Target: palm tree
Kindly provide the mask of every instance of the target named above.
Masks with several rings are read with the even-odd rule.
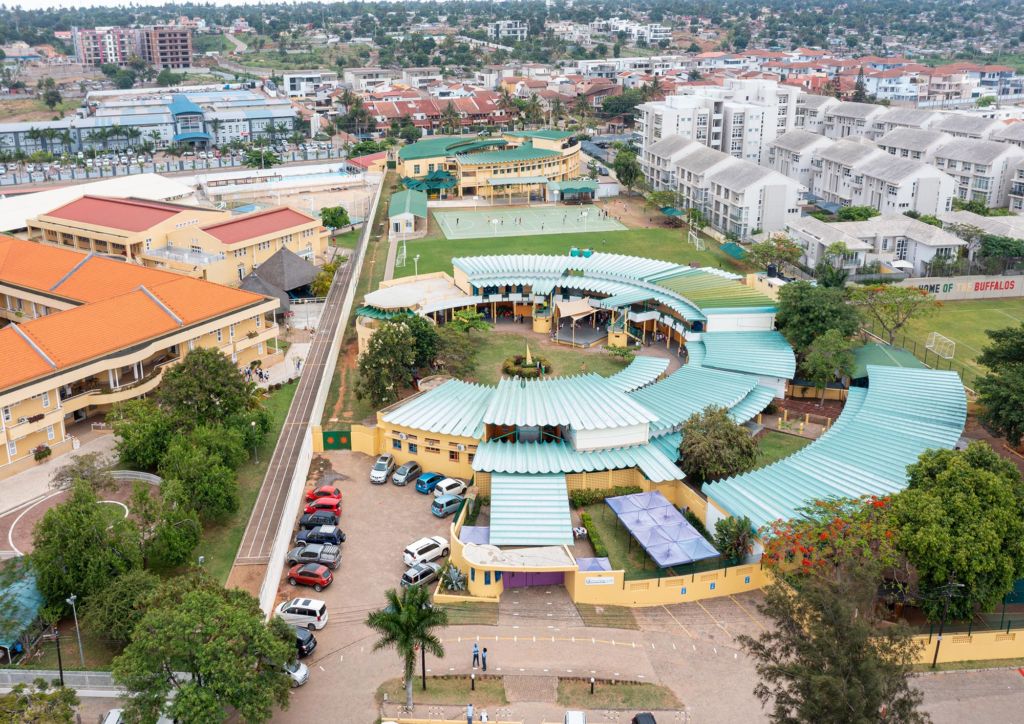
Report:
[[[499,108],[507,114],[509,118],[509,124],[514,130],[515,124],[515,119],[517,118],[519,109],[516,99],[509,91],[507,87],[502,86],[498,103]]]
[[[369,613],[365,624],[379,634],[373,650],[394,648],[402,659],[406,694],[406,708],[413,708],[413,683],[416,652],[420,648],[438,658],[443,658],[445,654],[444,647],[432,630],[449,625],[447,612],[430,604],[427,590],[423,587],[410,587],[402,590],[401,595],[392,588],[386,594],[388,604],[385,608]]]
[[[127,138],[129,148],[133,146],[132,142],[138,140],[142,135],[142,131],[136,127],[128,127],[123,131],[123,135]]]
[[[578,95],[573,106],[573,113],[576,117],[580,125],[585,127],[589,118],[593,116],[593,108],[584,95]]]
[[[524,128],[526,122],[534,125],[538,125],[543,122],[543,110],[536,95],[532,95],[526,102],[524,108]]]
[[[549,109],[549,126],[556,127],[564,115],[565,110],[564,105],[561,99],[556,98],[551,101]]]
[[[461,127],[461,115],[454,106],[453,102],[449,100],[440,117],[441,127],[443,133],[452,134],[456,133]]]

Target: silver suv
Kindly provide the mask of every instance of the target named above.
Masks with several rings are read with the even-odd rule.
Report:
[[[378,457],[370,473],[370,482],[374,484],[385,484],[395,468],[394,456],[389,453],[385,453]]]
[[[337,568],[341,561],[340,546],[316,543],[296,547],[290,550],[287,556],[288,565],[310,563],[320,563],[333,570]]]

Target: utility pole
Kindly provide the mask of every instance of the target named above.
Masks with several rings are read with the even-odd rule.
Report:
[[[963,584],[957,583],[952,580],[940,589],[939,594],[945,598],[943,606],[943,613],[941,619],[931,668],[935,669],[937,665],[937,661],[938,657],[944,630],[944,626],[947,618],[951,598],[956,595],[959,589],[963,588]]]

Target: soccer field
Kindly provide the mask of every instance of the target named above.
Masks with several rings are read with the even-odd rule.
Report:
[[[478,209],[457,209],[433,212],[435,221],[447,239],[463,239],[522,236],[565,233],[623,231],[626,227],[611,217],[604,216],[601,210],[591,205],[573,206],[510,208],[489,207]]]
[[[987,331],[1020,325],[1024,321],[1024,298],[944,302],[937,312],[922,319],[913,321],[906,329],[906,340],[902,342],[898,333],[896,343],[913,351],[915,342],[917,357],[924,358],[926,344],[930,333],[937,332],[954,341],[956,346],[953,359],[975,373],[983,373],[984,369],[974,361],[988,343]],[[935,365],[935,356],[928,352],[928,363]]]

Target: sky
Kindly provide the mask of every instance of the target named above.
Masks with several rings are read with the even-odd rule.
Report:
[[[66,7],[101,6],[109,7],[126,5],[147,6],[161,6],[165,4],[165,0],[136,0],[132,2],[125,0],[70,0],[66,2],[59,2],[55,0],[2,0],[2,4],[10,8],[18,6],[26,10],[50,8],[58,6]],[[236,5],[255,4],[245,2],[245,0],[202,0],[217,5]]]

